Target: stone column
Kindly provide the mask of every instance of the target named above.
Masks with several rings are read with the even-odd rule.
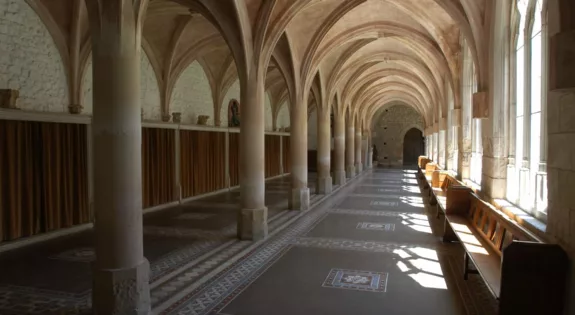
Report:
[[[336,113],[334,120],[334,156],[335,162],[334,169],[335,185],[344,185],[346,181],[345,160],[345,119],[343,114]]]
[[[307,149],[308,151],[307,140],[308,120],[307,113],[307,97],[304,97],[301,101],[297,102],[296,106],[291,106],[291,114],[290,118],[291,124],[290,152],[291,156],[291,184],[290,197],[288,202],[290,210],[297,210],[304,211],[309,209],[309,200],[310,194],[308,186],[308,162]]]
[[[265,238],[268,232],[267,219],[267,208],[265,204],[265,171],[264,110],[264,82],[262,74],[255,73],[253,78],[240,78],[241,88],[241,111],[240,134],[240,185],[241,207],[238,217],[238,238],[245,240],[260,240]]]
[[[149,264],[143,254],[142,191],[141,136],[140,72],[141,34],[139,18],[133,14],[139,10],[130,2],[124,2],[123,7],[109,1],[95,2],[89,6],[92,40],[93,84],[93,99],[94,109],[92,121],[93,149],[95,227],[95,245],[96,259],[93,265],[93,281],[92,302],[94,314],[104,315],[137,314],[150,314],[149,275]]]
[[[330,118],[330,110],[329,106],[324,106],[324,108],[317,108],[317,155],[318,177],[317,190],[319,194],[330,194],[332,191],[332,180],[330,172],[331,170],[331,141]]]
[[[367,161],[366,161],[368,170],[369,169],[372,169],[373,165],[373,151],[372,147],[371,130],[367,130],[367,136],[366,134],[367,144]]]
[[[355,123],[355,137],[354,144],[355,152],[355,162],[356,174],[359,174],[363,172],[362,151],[363,146],[362,143],[362,129],[361,122],[359,117],[357,117]]]
[[[462,101],[463,105],[461,111],[461,131],[458,135],[458,142],[460,143],[459,152],[460,158],[459,171],[462,180],[470,179],[471,175],[470,170],[472,151],[472,137],[471,133],[472,113],[473,101],[472,99],[474,87],[473,66],[473,59],[467,41],[463,41],[463,69],[462,80],[463,84],[462,93]]]
[[[484,193],[492,198],[505,198],[506,194],[507,158],[507,146],[505,130],[507,124],[505,120],[507,110],[503,105],[508,102],[506,90],[508,79],[509,60],[505,57],[509,55],[511,38],[509,30],[509,12],[512,1],[499,1],[493,4],[494,20],[491,30],[490,61],[489,68],[489,83],[479,87],[479,91],[487,93],[488,108],[489,118],[481,119],[482,139],[482,175],[481,186]]]
[[[354,144],[355,136],[354,120],[352,116],[348,115],[346,122],[346,174],[347,178],[352,178],[356,175],[355,158],[355,148]]]

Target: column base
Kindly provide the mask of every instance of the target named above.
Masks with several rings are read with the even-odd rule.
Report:
[[[292,210],[305,211],[309,209],[310,199],[310,193],[309,188],[305,187],[307,188],[301,188],[291,189],[290,194],[290,201],[289,206],[290,210]]]
[[[356,169],[354,165],[349,165],[348,167],[347,165],[346,176],[347,178],[351,178],[355,177],[356,173],[355,174]]]
[[[345,185],[346,181],[346,172],[342,170],[340,171],[336,171],[338,170],[334,171],[335,183],[335,184],[340,186]]]
[[[137,266],[132,268],[107,270],[108,269],[97,269],[95,265],[93,267],[93,281],[92,302],[93,314],[100,315],[146,315],[151,314],[151,305],[149,285],[149,274],[150,268],[148,260],[144,258],[142,262]]]
[[[331,193],[333,190],[332,185],[333,187],[333,181],[331,177],[327,177],[323,178],[319,178],[318,181],[318,186],[317,190],[318,194],[322,194],[326,195]]]
[[[239,239],[244,240],[249,240],[256,241],[261,240],[266,238],[268,234],[267,217],[268,211],[267,207],[264,207],[260,209],[241,209],[238,216],[238,224],[237,235]]]
[[[363,172],[363,165],[362,163],[358,163],[357,165],[356,163],[356,173],[359,174]]]

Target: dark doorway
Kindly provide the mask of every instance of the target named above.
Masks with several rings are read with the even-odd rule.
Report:
[[[424,146],[423,135],[421,131],[416,128],[412,128],[405,134],[403,146],[403,165],[415,165],[418,161],[418,157],[424,153]]]

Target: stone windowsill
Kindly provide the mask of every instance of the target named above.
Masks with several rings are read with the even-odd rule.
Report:
[[[495,207],[499,209],[506,214],[515,221],[540,237],[547,240],[546,231],[546,223],[538,219],[527,211],[522,209],[508,201],[504,199],[496,199],[492,201]]]
[[[498,209],[504,213],[519,224],[538,236],[539,237],[546,240],[547,239],[546,232],[546,223],[538,219],[528,212],[522,209],[508,201],[504,199],[493,199],[491,203]],[[481,195],[481,186],[478,184],[470,180],[465,180],[465,184],[471,188],[476,194]]]

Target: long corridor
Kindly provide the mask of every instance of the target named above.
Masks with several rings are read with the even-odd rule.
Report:
[[[444,244],[439,239],[442,230],[441,221],[434,217],[426,197],[421,193],[414,169],[379,169],[363,172],[327,198],[316,195],[312,196],[312,209],[306,212],[288,211],[285,191],[289,185],[287,178],[269,181],[266,186],[266,197],[270,210],[269,222],[270,234],[266,240],[254,242],[234,238],[238,191],[205,198],[168,210],[146,216],[144,224],[145,255],[151,263],[150,294],[154,314],[290,315],[295,314],[477,314],[484,315],[495,314],[496,303],[478,277],[473,275],[466,281],[462,278],[463,254],[460,244]],[[91,231],[17,250],[0,255],[0,268],[12,271],[0,278],[0,315],[35,314],[91,314],[91,263],[94,259]]]
[[[473,276],[465,282],[462,277],[463,253],[458,244],[444,244],[439,241],[441,223],[431,215],[417,181],[415,171],[407,169],[380,169],[360,175],[336,194],[315,208],[288,221],[284,230],[278,229],[268,240],[252,245],[241,259],[228,266],[196,288],[175,294],[168,308],[156,307],[157,314],[220,314],[224,315],[311,314],[495,314],[495,302],[479,279]]]

